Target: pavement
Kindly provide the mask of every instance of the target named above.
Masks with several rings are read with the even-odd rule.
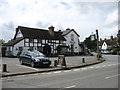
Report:
[[[65,56],[66,64],[68,66],[64,67],[65,66],[61,67],[61,65],[57,65],[57,67],[54,66],[54,60],[58,60],[58,57],[51,57],[50,59],[52,62],[51,66],[48,68],[33,68],[29,66],[25,65],[20,65],[18,58],[2,58],[2,64],[6,64],[7,66],[7,72],[2,72],[2,69],[1,72],[2,77],[6,77],[20,75],[30,74],[39,73],[47,72],[56,71],[63,70],[67,70],[75,68],[83,67],[96,64],[100,63],[106,60],[102,58],[103,59],[97,60],[96,56],[67,56],[66,58]],[[85,63],[82,62],[82,59],[85,58]]]

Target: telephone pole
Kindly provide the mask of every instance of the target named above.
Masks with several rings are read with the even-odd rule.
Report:
[[[97,42],[97,57],[99,61],[99,38],[98,29],[96,29]]]
[[[98,29],[96,29],[97,41],[97,53],[99,53],[99,40]]]

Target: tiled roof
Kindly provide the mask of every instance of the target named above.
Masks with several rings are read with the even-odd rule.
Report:
[[[62,36],[62,32],[54,31],[54,36],[51,36],[48,31],[49,30],[42,29],[32,28],[20,26],[18,26],[18,30],[20,30],[24,38],[34,38],[45,39],[50,40],[48,39],[57,40],[64,40],[65,42],[65,38]],[[16,37],[16,36],[15,35],[15,37]],[[15,39],[15,38],[14,37],[14,39]]]
[[[115,40],[108,39],[100,41],[100,45],[104,45],[103,44],[105,41],[108,46],[112,46],[117,45],[117,41]]]
[[[12,40],[7,43],[3,44],[3,46],[12,46],[21,41],[22,40],[24,39],[22,38],[17,38],[14,40]]]
[[[75,30],[73,29],[68,29],[63,31],[61,32],[63,32],[62,35],[64,35],[64,36],[68,34],[72,31],[76,33],[76,36],[77,34],[79,38],[79,36]]]

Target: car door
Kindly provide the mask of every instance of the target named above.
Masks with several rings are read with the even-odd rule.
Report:
[[[31,64],[31,57],[30,52],[27,52],[26,55],[26,59],[25,60],[27,64]]]
[[[23,63],[27,64],[27,52],[24,52],[22,55],[22,59]]]

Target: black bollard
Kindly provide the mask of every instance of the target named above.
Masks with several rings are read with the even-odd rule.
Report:
[[[7,72],[7,65],[5,64],[3,64],[3,72]]]
[[[85,58],[82,58],[82,63],[85,63]]]

